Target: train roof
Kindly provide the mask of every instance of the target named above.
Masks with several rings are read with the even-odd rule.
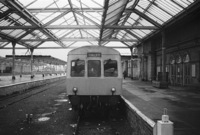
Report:
[[[110,48],[103,46],[85,46],[71,50],[68,54],[68,55],[79,54],[86,54],[91,52],[92,53],[97,52],[101,52],[101,54],[109,54],[116,55],[120,55],[120,53],[116,50],[112,48]]]

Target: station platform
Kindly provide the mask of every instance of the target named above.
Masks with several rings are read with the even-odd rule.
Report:
[[[9,85],[21,83],[25,82],[34,81],[42,79],[54,78],[55,77],[60,76],[60,74],[56,75],[55,74],[49,75],[45,75],[43,78],[42,74],[36,74],[35,73],[34,78],[31,79],[31,75],[22,75],[22,77],[19,76],[21,75],[16,75],[15,78],[17,79],[13,80],[12,81],[12,76],[9,75],[5,76],[0,76],[0,87],[6,86]]]
[[[169,116],[169,120],[173,122],[174,124],[174,135],[199,135],[200,133],[200,128],[199,130],[200,124],[199,120],[200,116],[200,89],[199,91],[195,91],[168,88],[166,89],[162,89],[156,88],[152,86],[151,82],[142,81],[136,80],[132,80],[128,78],[124,80],[123,81],[123,94],[122,92],[123,97],[129,101],[138,109],[145,115],[156,123],[158,119],[160,121],[164,111],[164,108],[167,108],[167,113]]]

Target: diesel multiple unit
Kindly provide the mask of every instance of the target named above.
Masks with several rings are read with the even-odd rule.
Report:
[[[97,107],[107,106],[107,107],[115,105],[119,102],[120,97],[122,88],[122,79],[121,58],[120,53],[114,49],[101,46],[84,46],[86,47],[81,47],[73,50],[68,53],[67,79],[67,93],[70,101],[73,108],[79,108],[84,109],[96,106]]]

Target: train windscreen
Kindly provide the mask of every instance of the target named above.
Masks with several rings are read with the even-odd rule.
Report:
[[[71,77],[84,77],[85,75],[85,61],[83,60],[76,59],[78,60],[72,60],[71,63]]]
[[[104,63],[104,76],[107,77],[117,77],[118,76],[118,72],[117,61],[115,60],[108,59],[110,60],[105,60]]]
[[[99,60],[88,60],[88,77],[100,77],[101,75],[101,61]]]

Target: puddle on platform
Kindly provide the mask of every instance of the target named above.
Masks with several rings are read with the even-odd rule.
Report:
[[[58,95],[58,97],[63,99],[63,97],[64,99],[66,95],[65,95],[61,94],[63,95]]]
[[[66,95],[66,93],[62,93],[59,95]]]
[[[48,113],[44,113],[40,116],[45,117],[49,115],[55,114],[57,112],[55,111],[53,112]]]
[[[42,122],[47,121],[51,118],[47,117],[42,117],[37,119],[39,120],[37,121]]]
[[[71,124],[69,125],[73,128],[76,128],[77,126],[77,124]]]
[[[58,104],[54,104],[54,106],[58,106],[62,104],[60,103],[56,103]]]
[[[59,99],[54,101],[58,102],[68,102],[68,100],[66,99]]]

